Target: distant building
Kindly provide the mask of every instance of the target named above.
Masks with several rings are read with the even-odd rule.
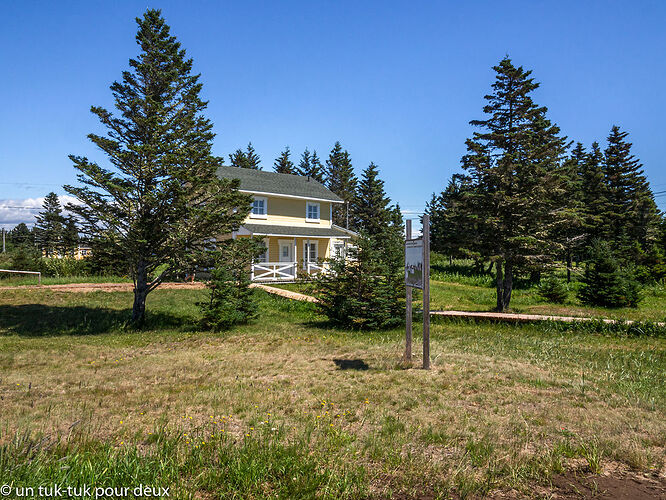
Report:
[[[319,182],[309,177],[234,167],[221,167],[218,171],[219,178],[240,179],[239,191],[253,195],[254,199],[251,211],[239,230],[231,234],[232,238],[255,236],[263,237],[266,252],[253,263],[252,276],[253,281],[288,281],[303,273],[312,274],[326,271],[325,260],[336,255],[344,255],[351,239],[358,235],[352,231],[332,224],[332,204],[340,204],[344,201]],[[231,235],[220,235],[218,239],[225,239]]]

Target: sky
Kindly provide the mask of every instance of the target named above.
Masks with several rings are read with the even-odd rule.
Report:
[[[214,153],[225,156],[252,141],[265,169],[271,169],[274,160],[287,144],[297,158],[306,147],[325,159],[337,139],[349,152],[358,175],[371,161],[378,164],[388,195],[403,208],[406,217],[418,217],[432,193],[442,191],[452,174],[459,171],[465,140],[474,132],[468,121],[482,118],[483,96],[489,92],[494,77],[492,67],[506,55],[527,69],[542,86],[532,96],[570,139],[589,145],[595,140],[603,143],[614,123],[627,131],[654,191],[666,191],[666,139],[662,120],[666,113],[666,2],[662,1],[431,1],[174,1],[0,1],[0,65],[3,69],[0,92],[4,99],[0,112],[0,226],[11,227],[22,221],[30,223],[46,192],[64,193],[62,185],[76,181],[69,154],[85,155],[104,164],[105,159],[85,137],[92,132],[104,132],[90,111],[91,104],[113,108],[109,86],[128,66],[128,59],[137,55],[135,18],[149,8],[159,8],[202,76],[204,98],[210,101],[206,114],[215,123]],[[655,198],[666,211],[666,194]]]

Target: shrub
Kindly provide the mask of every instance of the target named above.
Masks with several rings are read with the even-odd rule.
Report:
[[[331,274],[320,276],[318,280],[318,308],[333,323],[340,326],[358,329],[378,329],[394,327],[404,322],[404,266],[401,234],[396,238],[391,234],[384,238],[361,238],[356,242],[357,248],[349,259],[339,258],[331,260]]]
[[[258,239],[250,238],[242,238],[234,240],[226,240],[219,245],[217,250],[210,253],[213,264],[211,271],[211,278],[207,285],[209,292],[209,301],[197,303],[203,312],[202,321],[205,327],[217,331],[226,330],[237,324],[246,323],[257,316],[257,306],[254,296],[254,291],[250,287],[250,267],[253,260],[265,250],[261,247]]]
[[[635,276],[633,268],[629,266],[622,268],[607,242],[598,242],[593,245],[590,259],[587,264],[578,297],[585,304],[610,308],[623,307],[636,307],[641,299],[641,287]]]
[[[45,276],[54,277],[88,276],[90,273],[88,262],[84,259],[78,260],[71,258],[42,258],[39,262],[39,269]]]
[[[541,297],[547,301],[561,304],[566,301],[568,294],[568,289],[563,283],[554,276],[551,275],[543,281],[538,288],[538,292]]]

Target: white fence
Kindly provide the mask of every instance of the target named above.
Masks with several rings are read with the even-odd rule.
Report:
[[[41,272],[28,271],[8,270],[4,269],[0,269],[0,272],[12,273],[19,274],[34,274],[38,275],[38,282],[41,286]]]
[[[252,264],[251,276],[251,280],[255,282],[260,281],[293,281],[297,278],[298,270],[301,269],[311,275],[316,275],[322,273],[328,273],[330,270],[328,263],[321,263],[309,262],[304,264],[296,262],[266,262],[264,263],[256,263]]]

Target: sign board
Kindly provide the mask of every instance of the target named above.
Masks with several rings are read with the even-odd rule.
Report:
[[[424,255],[423,248],[423,239],[411,239],[405,241],[405,286],[423,289],[423,259]]]

